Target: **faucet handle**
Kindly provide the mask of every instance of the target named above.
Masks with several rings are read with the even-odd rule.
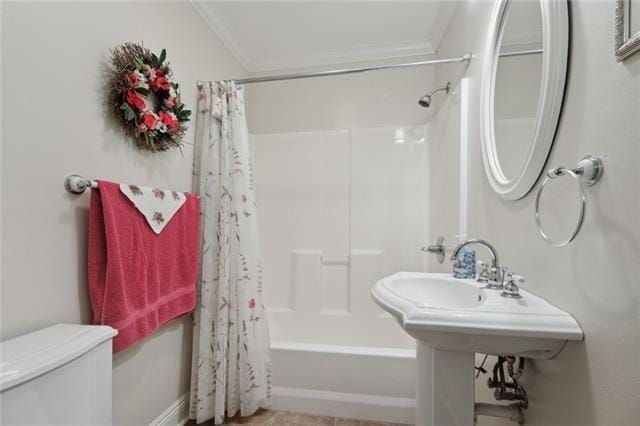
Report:
[[[502,280],[504,275],[506,272],[506,268],[501,268],[493,266],[489,268],[489,273],[488,282],[485,288],[490,289],[498,290],[502,290],[504,287]]]
[[[478,277],[477,282],[485,284],[488,283],[490,277],[489,270],[489,266],[486,262],[480,261],[478,263]]]
[[[503,287],[504,287],[506,281],[508,281],[514,275],[509,271],[508,267],[501,267],[500,270],[500,274],[497,278],[496,281],[500,281]]]
[[[509,273],[508,279],[503,291],[501,292],[501,296],[508,298],[515,298],[517,299],[523,297],[519,293],[519,285],[523,285],[525,281],[522,276]]]

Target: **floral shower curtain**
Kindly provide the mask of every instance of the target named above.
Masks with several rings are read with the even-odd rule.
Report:
[[[190,417],[199,423],[211,419],[217,424],[239,412],[243,416],[250,415],[258,409],[269,405],[271,397],[271,375],[269,351],[269,335],[262,293],[262,273],[258,242],[253,175],[244,104],[244,90],[233,82],[204,83],[199,88],[194,169],[194,187],[201,197],[201,266],[198,281],[198,301],[195,312],[190,403]]]

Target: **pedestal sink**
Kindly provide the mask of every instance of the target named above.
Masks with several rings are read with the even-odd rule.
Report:
[[[463,426],[474,425],[474,352],[501,355],[514,355],[539,359],[550,359],[560,352],[568,340],[583,340],[583,333],[572,315],[521,289],[521,299],[503,298],[499,291],[487,289],[474,280],[463,280],[454,278],[449,274],[417,273],[400,272],[383,279],[375,284],[371,291],[374,301],[383,309],[395,317],[405,331],[417,340],[418,381],[416,422],[418,426],[432,425]]]

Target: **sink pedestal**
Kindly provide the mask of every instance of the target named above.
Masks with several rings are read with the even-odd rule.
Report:
[[[445,351],[432,348],[421,341],[417,341],[417,372],[416,426],[470,426],[474,424],[474,353],[466,352]]]

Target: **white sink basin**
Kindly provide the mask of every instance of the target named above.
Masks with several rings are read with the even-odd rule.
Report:
[[[449,351],[468,352],[503,355],[517,355],[541,359],[551,358],[560,351],[568,340],[583,340],[583,332],[571,315],[521,288],[522,299],[503,298],[498,290],[484,289],[482,285],[474,280],[462,280],[454,278],[449,274],[417,273],[400,272],[383,279],[374,285],[371,292],[376,303],[396,318],[407,333],[434,349]]]

